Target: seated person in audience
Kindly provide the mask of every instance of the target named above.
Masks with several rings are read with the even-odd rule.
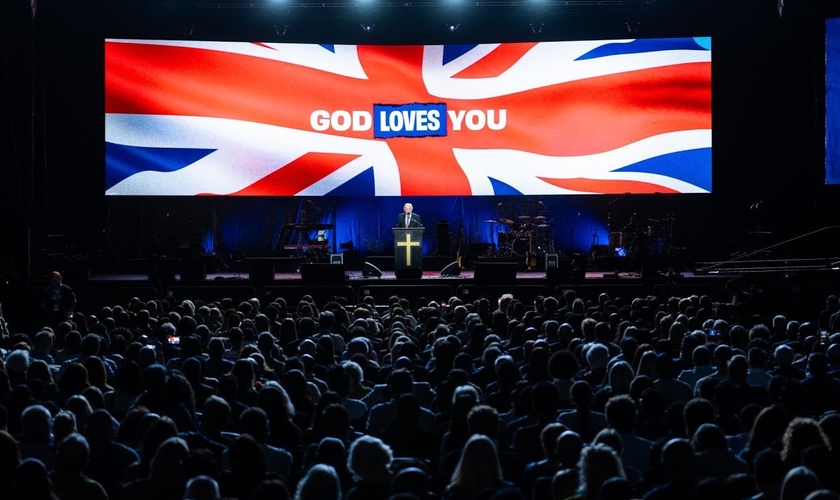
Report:
[[[391,373],[387,387],[387,392],[389,399],[370,408],[366,429],[369,434],[377,436],[386,430],[391,423],[397,418],[397,410],[396,401],[403,394],[414,393],[415,386],[411,372],[405,369],[398,369]],[[425,408],[421,408],[418,417],[418,421],[423,429],[430,432],[435,432],[435,415]],[[375,398],[366,398],[366,401],[373,401]]]

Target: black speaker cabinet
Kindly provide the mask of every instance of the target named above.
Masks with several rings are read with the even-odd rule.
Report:
[[[265,284],[273,282],[275,278],[275,265],[268,263],[255,263],[250,266],[249,273],[249,280],[256,284]]]
[[[567,284],[576,283],[581,283],[585,279],[586,273],[586,264],[584,261],[567,258],[563,258],[558,261],[558,267],[546,267],[546,277],[548,281],[554,285],[563,283]],[[550,255],[545,256],[548,259]]]
[[[409,279],[418,280],[422,278],[422,268],[400,268],[395,271],[396,278],[399,280],[405,279]]]
[[[343,265],[331,264],[320,264],[315,263],[311,264],[302,264],[300,268],[301,277],[304,285],[329,285],[342,284],[345,280],[345,270]]]
[[[190,259],[181,261],[180,276],[180,280],[206,280],[207,276],[206,266],[204,260],[198,259]]]
[[[475,262],[475,268],[474,281],[476,285],[511,285],[515,284],[518,265],[516,262]]]

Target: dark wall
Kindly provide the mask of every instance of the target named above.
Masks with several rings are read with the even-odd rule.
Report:
[[[603,220],[618,205],[625,215],[630,212],[673,212],[678,218],[682,241],[697,253],[726,254],[749,238],[745,233],[760,227],[777,239],[838,221],[830,200],[836,192],[824,188],[822,143],[823,9],[818,2],[796,2],[780,21],[773,0],[663,1],[652,7],[537,9],[523,7],[476,7],[460,13],[432,7],[404,7],[364,11],[353,8],[270,8],[195,9],[192,2],[118,1],[94,0],[83,2],[41,0],[34,25],[28,12],[29,0],[3,1],[0,47],[4,78],[0,82],[4,98],[0,104],[0,174],[4,232],[11,227],[18,235],[31,217],[36,243],[43,246],[46,234],[69,234],[83,246],[102,245],[103,237],[123,255],[147,253],[147,227],[167,223],[166,218],[211,222],[211,213],[223,206],[221,213],[252,213],[254,222],[279,217],[264,205],[280,205],[251,200],[135,199],[105,199],[103,183],[103,37],[183,38],[346,43],[435,43],[703,35],[713,35],[714,195],[665,198],[640,196],[610,206],[616,197],[594,197],[558,203],[561,208],[580,206]],[[451,33],[444,29],[445,22],[461,23],[459,29]],[[377,25],[366,34],[359,27],[361,21]],[[530,25],[542,23],[542,32],[534,33]]]

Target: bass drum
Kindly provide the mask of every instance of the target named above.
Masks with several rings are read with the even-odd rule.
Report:
[[[514,239],[512,246],[512,254],[518,256],[523,256],[527,254],[531,250],[532,246],[532,238],[529,236],[521,236]]]
[[[513,250],[513,244],[516,236],[512,233],[498,233],[498,245],[499,253],[504,256],[511,255]]]

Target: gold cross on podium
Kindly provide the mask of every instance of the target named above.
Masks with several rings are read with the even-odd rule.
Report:
[[[406,240],[404,241],[397,242],[397,247],[405,247],[406,255],[406,265],[411,268],[411,247],[418,247],[422,244],[420,242],[412,241],[410,232],[406,236]]]

